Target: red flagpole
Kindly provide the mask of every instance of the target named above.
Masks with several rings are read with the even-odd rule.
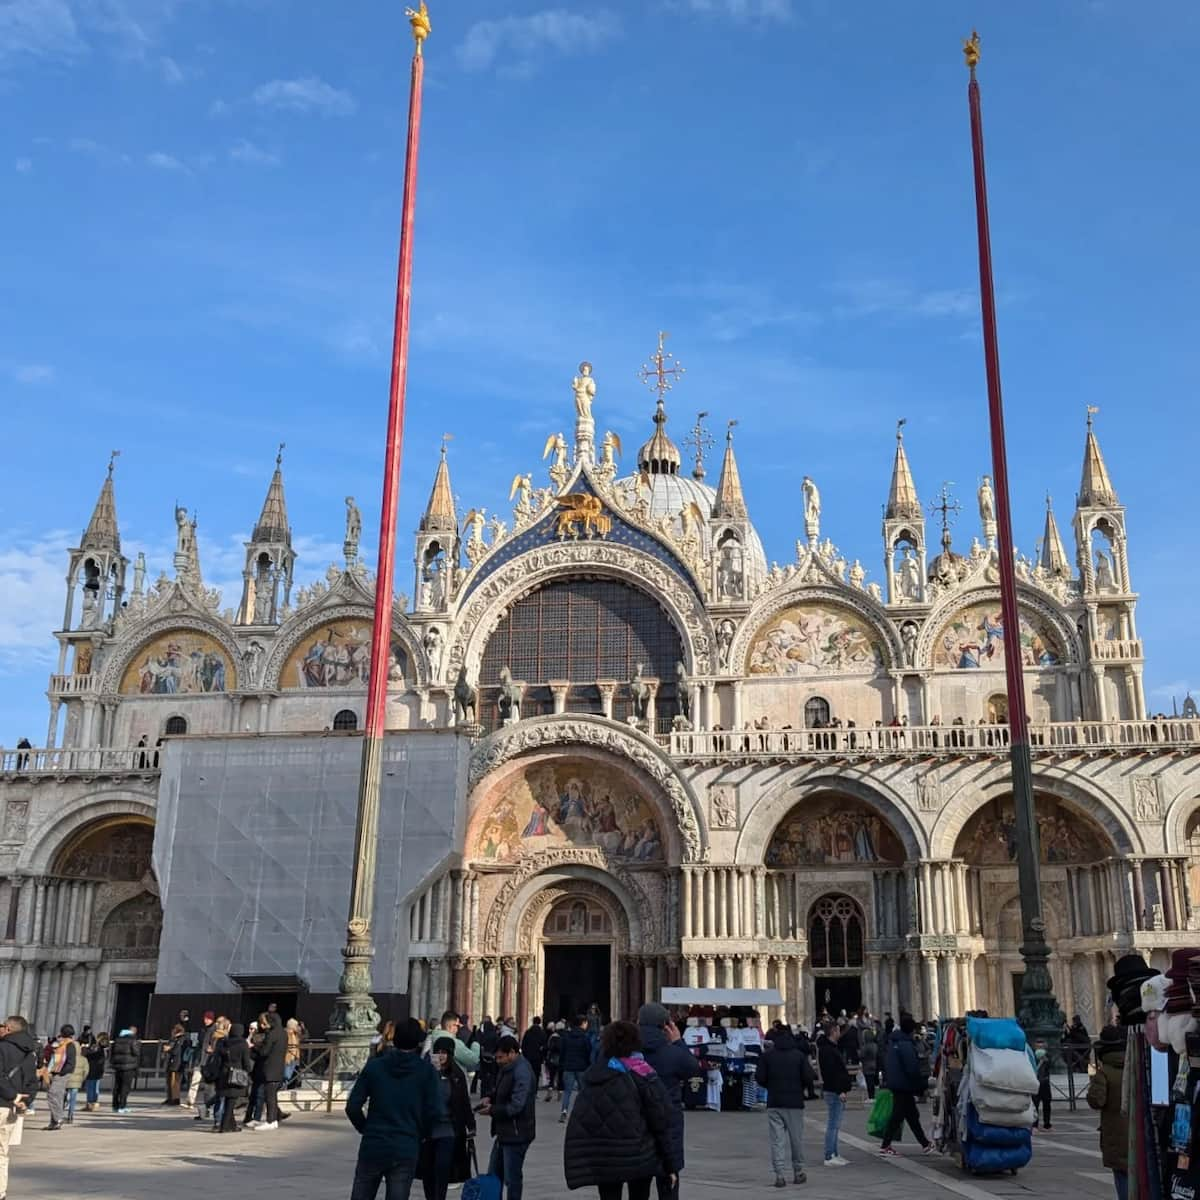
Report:
[[[1020,949],[1025,966],[1018,1017],[1030,1036],[1044,1039],[1050,1047],[1058,1047],[1063,1019],[1053,995],[1040,887],[1040,841],[1035,809],[1023,667],[1002,395],[984,154],[980,90],[975,73],[980,51],[977,33],[963,47],[970,73],[968,90],[976,204],[982,324],[999,544],[998,559],[1004,639],[1012,786],[1023,938]]]
[[[392,359],[366,715],[361,760],[353,866],[343,972],[331,1022],[330,1036],[338,1048],[339,1069],[352,1070],[361,1065],[380,1017],[371,996],[372,922],[382,756],[386,724],[387,687],[390,662],[396,542],[407,378],[416,190],[423,78],[423,44],[431,29],[424,0],[418,12],[407,10],[416,44],[411,66],[410,101],[403,194]]]

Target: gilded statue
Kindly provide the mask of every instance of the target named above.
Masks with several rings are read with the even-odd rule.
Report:
[[[567,445],[564,435],[560,432],[548,437],[543,452],[543,460],[551,458],[549,470],[550,477],[557,487],[561,487],[566,481],[568,475],[567,454]]]
[[[425,0],[421,0],[419,9],[406,8],[405,14],[409,19],[414,39],[416,43],[417,52],[421,53],[424,40],[428,37],[431,31],[431,25],[427,7]]]
[[[517,474],[511,483],[509,499],[517,501],[515,508],[518,514],[526,514],[530,512],[532,507],[531,501],[532,491],[532,474]]]
[[[557,504],[563,510],[558,514],[556,530],[558,538],[595,536],[604,537],[611,531],[611,518],[603,510],[602,502],[595,496],[585,493],[574,493],[557,498]]]
[[[963,41],[963,51],[967,67],[973,72],[978,64],[980,56],[980,38],[977,31],[973,31],[971,37]]]
[[[622,453],[622,446],[618,435],[612,431],[607,431],[601,446],[601,465],[615,473],[616,467],[616,457]]]

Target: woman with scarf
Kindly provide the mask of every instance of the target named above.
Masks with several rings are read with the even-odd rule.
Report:
[[[631,1022],[614,1021],[602,1029],[599,1059],[584,1073],[582,1089],[571,1113],[564,1141],[564,1168],[568,1189],[596,1186],[601,1200],[620,1200],[627,1186],[629,1200],[648,1200],[655,1177],[666,1176],[673,1189],[679,1169],[670,1135],[671,1105],[664,1085],[643,1057],[640,1030]]]
[[[422,1180],[426,1200],[446,1200],[449,1184],[465,1182],[475,1173],[472,1168],[472,1143],[476,1127],[466,1075],[455,1061],[455,1043],[452,1037],[439,1037],[434,1042],[430,1057],[437,1071],[443,1115],[429,1136],[423,1141],[419,1156],[416,1176]]]

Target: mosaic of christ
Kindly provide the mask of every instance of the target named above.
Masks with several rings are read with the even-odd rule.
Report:
[[[583,761],[534,765],[506,782],[495,797],[476,839],[476,857],[493,861],[509,861],[549,847],[566,845],[598,847],[614,858],[635,862],[661,862],[664,856],[663,839],[651,808],[622,775],[611,769]]]

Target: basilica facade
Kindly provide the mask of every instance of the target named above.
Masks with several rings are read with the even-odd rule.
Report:
[[[415,1014],[565,1015],[595,1001],[609,1014],[625,1014],[667,985],[778,987],[789,1020],[865,1003],[878,1013],[1012,1013],[1022,965],[1004,659],[1018,653],[1024,663],[1051,968],[1060,1005],[1095,1025],[1114,959],[1135,948],[1157,964],[1200,931],[1200,727],[1193,704],[1171,719],[1147,715],[1124,513],[1088,415],[1069,554],[1049,505],[1037,561],[1017,556],[1021,628],[1001,622],[995,504],[986,476],[978,493],[978,534],[956,551],[947,516],[923,505],[897,428],[876,578],[823,535],[819,484],[806,476],[796,495],[796,546],[786,567],[767,560],[743,489],[730,425],[714,488],[701,458],[689,471],[669,431],[665,400],[672,366],[661,344],[648,378],[659,394],[648,437],[622,474],[620,439],[595,430],[596,383],[586,363],[573,381],[575,435],[553,434],[543,448],[543,477],[521,471],[511,481],[512,518],[457,510],[445,447],[415,539],[413,599],[393,608],[387,723],[394,732],[452,726],[471,743],[462,842],[408,904],[408,1005]],[[174,569],[151,582],[142,555],[132,565],[122,553],[112,466],[67,572],[67,596],[44,744],[3,751],[0,778],[0,1001],[38,1024],[135,1021],[153,991],[162,911],[152,862],[161,757],[169,738],[354,737],[363,720],[375,581],[360,560],[358,507],[348,498],[343,561],[300,587],[280,461],[246,551],[241,597],[228,609],[204,581],[193,518],[177,509]]]

